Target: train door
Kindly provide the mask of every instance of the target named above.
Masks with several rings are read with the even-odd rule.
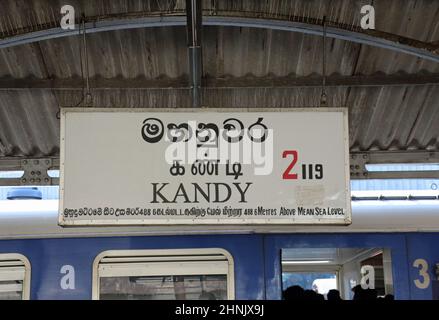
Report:
[[[328,293],[332,290],[343,299],[350,300],[354,298],[354,293],[358,297],[365,297],[362,291],[375,296],[372,298],[390,298],[393,293],[393,282],[390,255],[389,249],[375,248],[287,248],[281,250],[282,291],[295,286],[303,289],[305,299],[328,299]]]
[[[110,300],[114,299],[121,300],[207,300],[234,299],[234,271],[233,258],[227,251],[220,249],[180,249],[176,250],[139,250],[107,251],[99,255],[95,260],[93,274],[93,299]]]

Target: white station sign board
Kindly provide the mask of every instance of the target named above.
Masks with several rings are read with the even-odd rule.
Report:
[[[61,226],[86,225],[178,225],[183,224],[238,225],[351,224],[349,174],[349,158],[347,110],[330,108],[309,109],[173,109],[144,109],[66,108],[61,111],[61,165],[60,188],[61,196],[59,222]]]

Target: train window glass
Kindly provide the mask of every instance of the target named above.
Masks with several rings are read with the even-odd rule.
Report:
[[[29,299],[30,291],[30,263],[24,256],[17,254],[0,254],[0,300],[20,300]]]
[[[376,290],[377,297],[383,297],[388,294],[393,294],[393,285],[391,255],[390,250],[385,248],[287,248],[282,250],[282,290],[295,285],[299,286],[306,290],[312,290],[325,296],[328,291],[332,289],[337,289],[343,299],[349,300],[354,298],[354,293],[353,289],[360,284],[365,282],[368,288]]]
[[[95,259],[94,268],[93,298],[104,300],[116,299],[121,300],[155,300],[159,299],[170,300],[203,300],[234,299],[234,288],[233,257],[223,249],[186,249],[184,250],[140,250],[118,251],[107,251],[101,254]]]
[[[103,300],[167,300],[223,300],[227,299],[227,277],[224,275],[184,275],[180,276],[165,276],[143,277],[105,277],[100,279],[100,299]]]
[[[316,292],[325,296],[332,289],[338,289],[337,278],[337,272],[282,272],[282,282],[283,288],[287,288],[294,285],[298,285],[307,290],[312,290]]]
[[[23,285],[22,281],[0,281],[0,300],[22,300],[23,286]]]

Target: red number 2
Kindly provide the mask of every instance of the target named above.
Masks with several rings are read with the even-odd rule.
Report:
[[[282,157],[285,158],[289,155],[292,155],[293,158],[292,161],[283,174],[283,179],[286,180],[296,180],[298,177],[298,175],[293,173],[291,173],[291,171],[297,162],[298,158],[298,152],[295,150],[286,150],[285,152],[284,150]]]

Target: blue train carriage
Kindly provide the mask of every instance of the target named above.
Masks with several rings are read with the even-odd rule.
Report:
[[[363,282],[374,286],[380,296],[392,294],[398,299],[438,299],[436,266],[439,261],[439,248],[435,245],[439,240],[438,200],[422,201],[353,201],[353,223],[349,226],[284,226],[251,228],[246,226],[222,228],[212,226],[199,231],[196,226],[174,227],[128,227],[62,228],[57,225],[58,201],[50,200],[0,201],[0,299],[281,299],[283,290],[294,283],[324,293],[336,287],[344,299],[352,299],[352,288]]]

